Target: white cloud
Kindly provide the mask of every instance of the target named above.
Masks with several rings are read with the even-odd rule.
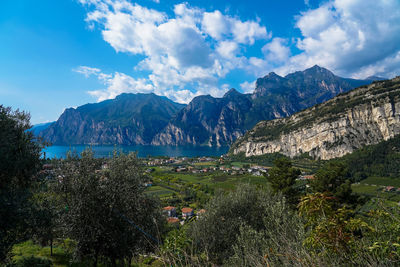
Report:
[[[240,86],[243,92],[246,93],[253,93],[253,92],[255,88],[256,81],[251,81],[253,82],[244,81],[246,82],[241,83]]]
[[[396,0],[377,1],[373,0],[336,0],[325,3],[318,8],[302,13],[297,19],[297,25],[303,36],[297,42],[297,47],[303,52],[294,56],[278,69],[281,73],[285,73],[305,68],[318,64],[334,71],[341,75],[362,78],[367,74],[381,75],[391,77],[396,73],[398,75],[400,71],[400,65],[397,59],[400,51],[400,2]]]
[[[288,42],[286,39],[280,38],[274,38],[272,41],[263,46],[262,50],[265,55],[270,61],[275,62],[284,62],[289,59],[290,53],[290,49],[288,46]]]
[[[97,68],[93,68],[85,66],[79,66],[79,67],[72,70],[78,73],[82,74],[87,78],[92,75],[97,75],[101,70]]]
[[[228,20],[226,18],[220,11],[217,10],[213,12],[205,12],[203,16],[202,25],[203,30],[213,38],[217,40],[219,40],[230,31],[230,24]]]
[[[243,20],[216,10],[208,12],[185,3],[175,5],[171,15],[124,0],[78,0],[83,4],[90,7],[86,20],[90,28],[99,28],[105,41],[113,47],[115,51],[144,56],[133,70],[147,70],[150,74],[138,79],[121,73],[106,74],[95,68],[79,68],[74,70],[87,76],[95,75],[106,85],[106,89],[90,93],[99,99],[109,98],[123,92],[154,92],[180,102],[186,102],[196,95],[210,93],[215,96],[222,96],[229,86],[220,86],[221,81],[233,70],[243,70],[257,78],[273,70],[281,75],[306,68],[317,64],[327,68],[340,75],[364,78],[369,75],[377,75],[391,77],[400,73],[400,4],[399,0],[329,0],[319,7],[300,13],[296,18],[296,27],[300,30],[301,38],[291,39],[276,37],[270,40],[271,35],[259,20]],[[251,56],[246,52],[257,40],[266,42],[261,50],[262,56]],[[250,82],[243,82],[240,86],[247,93],[255,88]]]
[[[224,15],[219,11],[217,10],[213,12],[206,12],[203,14],[202,27],[205,33],[206,33],[215,39],[220,40],[229,36],[238,43],[243,44],[248,44],[253,45],[256,39],[267,39],[270,37],[265,27],[261,26],[258,22],[254,21],[241,21],[239,19]]]
[[[88,91],[88,93],[94,97],[99,101],[102,101],[108,99],[112,99],[123,93],[154,93],[158,95],[165,96],[179,103],[189,103],[193,97],[200,95],[209,94],[215,97],[221,97],[228,89],[228,85],[223,85],[220,87],[214,87],[207,84],[202,84],[195,93],[187,89],[171,89],[163,90],[158,87],[154,86],[150,80],[143,78],[136,79],[123,73],[117,72],[110,74],[104,73],[99,69],[85,66],[81,66],[73,70],[79,73],[83,74],[87,77],[94,75],[105,87],[105,88],[97,90]]]
[[[235,58],[237,54],[237,49],[238,51],[239,47],[237,43],[232,41],[220,41],[216,49],[219,54],[224,58],[230,59]]]
[[[79,0],[83,4],[89,6],[90,10],[86,19],[88,25],[93,28],[96,24],[100,29],[104,40],[112,46],[116,51],[138,55],[143,55],[144,59],[135,66],[135,70],[145,70],[150,72],[145,81],[161,92],[171,90],[180,91],[180,96],[191,94],[186,91],[181,91],[190,87],[206,93],[211,89],[216,94],[219,81],[233,69],[240,68],[250,70],[247,65],[250,60],[243,55],[247,45],[252,45],[258,40],[271,38],[266,28],[256,21],[251,20],[243,21],[238,18],[223,14],[219,11],[207,12],[201,9],[189,6],[186,2],[174,6],[174,16],[169,16],[162,12],[135,4],[125,0]],[[97,93],[93,95],[103,98],[104,94]]]
[[[108,99],[114,98],[118,95],[122,93],[150,93],[154,91],[154,86],[145,79],[136,79],[123,73],[116,72],[113,74],[106,74],[101,72],[100,71],[93,74],[106,86],[106,89],[90,91],[88,93],[98,99],[98,101],[102,101]]]

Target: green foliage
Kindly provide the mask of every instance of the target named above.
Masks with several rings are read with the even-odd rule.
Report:
[[[11,248],[13,244],[28,237],[28,233],[31,228],[31,218],[34,213],[34,208],[31,199],[31,187],[36,180],[38,172],[41,166],[41,160],[40,160],[42,145],[37,142],[32,133],[28,130],[31,126],[29,121],[30,117],[27,113],[18,110],[14,111],[0,105],[0,262],[4,260],[8,252]]]
[[[258,229],[247,224],[243,224],[240,228],[239,233],[233,247],[233,252],[228,261],[224,261],[226,266],[281,266],[306,265],[308,259],[307,252],[303,247],[302,241],[305,237],[305,233],[302,220],[286,203],[285,199],[278,195],[273,196],[266,199],[262,209],[260,210],[262,226]]]
[[[243,152],[236,154],[237,155],[231,154],[229,156],[229,160],[234,161],[245,162],[258,164],[268,166],[272,166],[275,160],[286,156],[282,155],[284,154],[276,153],[266,154],[258,156],[254,156],[246,157],[244,152]]]
[[[290,160],[286,158],[279,158],[274,161],[274,167],[270,169],[268,174],[267,179],[271,185],[272,190],[276,193],[281,192],[283,196],[287,199],[290,204],[295,205],[298,203],[298,199],[300,194],[299,188],[295,186],[297,179],[301,173],[299,169],[292,167],[292,164]]]
[[[14,245],[10,253],[11,257],[11,263],[19,262],[24,258],[29,258],[33,256],[44,259],[51,260],[55,266],[64,266],[69,264],[70,258],[72,250],[68,249],[66,241],[62,242],[56,242],[51,256],[51,248],[47,246],[43,247],[35,243],[31,240],[28,241],[24,242]]]
[[[191,239],[187,236],[187,227],[185,226],[178,229],[174,229],[168,233],[164,240],[163,244],[161,247],[161,252],[164,256],[171,264],[176,263],[180,265],[185,262],[189,259],[192,253],[192,243]]]
[[[365,245],[368,249],[371,254],[377,258],[383,258],[393,263],[397,262],[398,264],[400,261],[400,208],[397,206],[390,208],[384,206],[381,203],[379,209],[368,212],[367,222],[371,225],[373,231],[368,232],[365,236]]]
[[[101,170],[101,161],[94,158],[92,151],[86,150],[81,154],[81,158],[70,156],[65,160],[60,162],[60,179],[56,190],[62,197],[62,202],[65,208],[61,217],[66,235],[77,242],[76,255],[79,259],[86,257],[92,258],[96,263],[99,256],[112,262],[121,259],[128,259],[138,252],[150,251],[155,245],[149,236],[155,237],[162,233],[163,218],[160,213],[160,208],[157,202],[144,193],[146,177],[138,164],[136,155],[132,153],[128,155],[114,153],[114,157],[108,161],[108,168]]]
[[[266,227],[263,222],[263,218],[268,216],[269,208],[269,203],[281,197],[265,190],[259,190],[249,185],[244,184],[239,186],[233,191],[225,194],[221,192],[217,193],[215,197],[210,201],[206,207],[207,212],[195,222],[191,226],[189,232],[189,237],[193,240],[195,248],[202,253],[206,253],[211,260],[216,263],[221,263],[224,259],[229,258],[233,251],[233,245],[236,241],[241,225],[247,225],[256,230],[260,230]]]
[[[367,146],[358,150],[339,159],[332,161],[342,161],[347,165],[351,174],[357,181],[374,176],[387,177],[400,178],[400,157],[400,135],[395,136],[395,137],[375,145]]]
[[[314,193],[303,197],[299,205],[299,214],[306,219],[306,226],[310,228],[309,236],[304,240],[304,244],[308,247],[315,249],[319,253],[343,253],[350,249],[350,246],[355,246],[357,237],[355,234],[356,231],[360,232],[370,230],[369,225],[360,219],[354,217],[353,211],[345,207],[335,209],[335,198],[325,193]]]
[[[23,257],[9,265],[7,266],[14,267],[30,267],[34,266],[39,267],[49,267],[53,266],[52,261],[48,259],[32,256],[28,256],[30,257]]]
[[[357,196],[353,194],[351,187],[350,175],[347,168],[343,163],[337,162],[327,162],[322,168],[318,170],[315,176],[314,180],[310,181],[310,185],[314,193],[315,192],[326,192],[330,194],[334,197],[338,199],[339,203],[356,204],[357,200]]]

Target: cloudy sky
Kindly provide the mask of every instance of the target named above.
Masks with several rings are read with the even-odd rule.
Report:
[[[318,64],[331,70],[336,74],[344,77],[363,78],[374,75],[390,78],[400,74],[400,0],[333,0],[329,1],[297,0],[196,0],[183,2],[172,0],[39,0],[2,0],[0,6],[0,104],[29,111],[32,116],[32,123],[37,123],[56,120],[65,108],[112,98],[124,92],[139,93],[153,93],[166,96],[177,102],[186,103],[197,95],[208,94],[218,97],[232,87],[244,92],[251,92],[254,88],[254,80],[273,71],[282,75]]]

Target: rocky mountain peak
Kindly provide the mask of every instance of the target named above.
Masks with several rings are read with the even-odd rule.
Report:
[[[234,96],[240,95],[242,94],[235,89],[236,88],[232,88],[224,94],[223,98],[233,97]]]

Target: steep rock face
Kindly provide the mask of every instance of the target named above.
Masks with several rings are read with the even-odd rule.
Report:
[[[219,146],[224,144],[233,142],[237,137],[242,135],[245,131],[244,125],[246,112],[251,106],[250,95],[245,94],[241,94],[234,89],[232,89],[225,94],[223,98],[215,98],[208,95],[196,97],[183,109],[173,118],[162,132],[156,135],[152,142],[153,145],[182,145],[186,144],[205,145],[215,145]]]
[[[400,76],[392,80],[380,82],[376,82],[371,85],[358,88],[346,94],[340,95],[322,104],[295,114],[288,118],[260,122],[250,131],[232,146],[230,152],[234,154],[243,153],[247,156],[260,155],[278,152],[293,157],[305,153],[324,160],[342,156],[353,151],[358,148],[392,138],[400,133]]]
[[[109,100],[94,104],[89,104],[81,106],[75,109],[71,108],[65,110],[58,120],[38,135],[48,141],[54,144],[121,144],[126,145],[145,144],[149,144],[156,133],[157,133],[167,125],[169,120],[185,105],[175,103],[164,97],[157,96],[153,94],[122,94],[115,99]]]
[[[328,70],[317,66],[303,71],[299,71],[282,77],[272,72],[266,76],[257,80],[255,89],[253,94],[242,94],[232,89],[221,98],[216,98],[209,96],[202,96],[194,98],[188,106],[180,111],[176,117],[158,134],[153,138],[152,145],[179,145],[190,144],[215,145],[219,146],[231,144],[239,137],[261,120],[268,120],[287,117],[296,112],[327,100],[341,93],[346,92],[360,85],[369,84],[371,80],[359,80],[347,79],[336,76]]]

